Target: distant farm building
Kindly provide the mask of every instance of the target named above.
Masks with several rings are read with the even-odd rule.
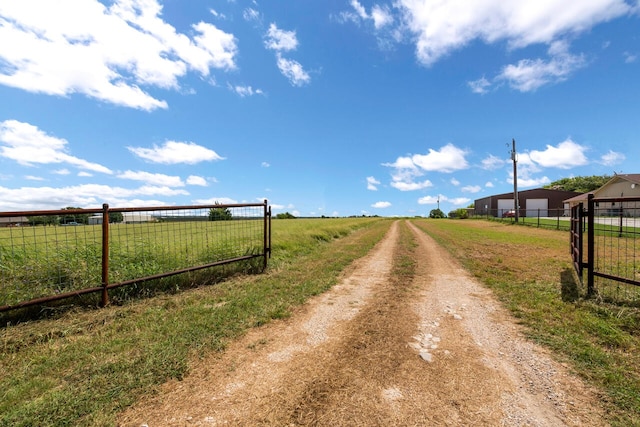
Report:
[[[16,217],[1,217],[0,220],[0,227],[11,227],[28,225],[29,223],[28,218],[25,216],[18,216]]]
[[[568,216],[570,212],[570,205],[566,200],[583,194],[578,192],[548,189],[538,189],[526,190],[518,192],[519,217],[547,217]],[[508,212],[515,209],[514,204],[514,192],[500,194],[474,200],[474,215],[501,217]]]

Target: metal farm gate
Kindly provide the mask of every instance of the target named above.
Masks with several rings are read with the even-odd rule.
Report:
[[[610,300],[640,303],[640,198],[596,198],[590,193],[585,206],[581,203],[571,209],[570,245],[573,264],[580,281],[584,284],[586,271],[586,288],[587,296],[597,296]]]

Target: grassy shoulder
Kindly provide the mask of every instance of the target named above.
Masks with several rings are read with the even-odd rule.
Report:
[[[583,299],[584,291],[575,282],[569,252],[569,239],[567,231],[556,231],[511,225],[493,221],[473,220],[413,220],[415,224],[428,233],[462,262],[465,267],[481,281],[490,287],[526,328],[529,337],[553,350],[555,355],[600,391],[612,424],[621,426],[640,425],[640,309],[602,304]]]
[[[212,286],[202,287],[174,294],[160,295],[98,310],[70,310],[55,318],[4,326],[0,331],[0,426],[95,425],[114,425],[117,413],[130,405],[143,395],[156,392],[161,384],[172,378],[181,378],[188,374],[192,362],[207,353],[224,349],[226,343],[242,334],[246,329],[289,315],[291,309],[313,295],[321,293],[336,283],[341,272],[355,259],[365,255],[382,237],[391,224],[390,220],[356,218],[352,219],[273,220],[273,255],[268,272],[261,275],[236,277]]]

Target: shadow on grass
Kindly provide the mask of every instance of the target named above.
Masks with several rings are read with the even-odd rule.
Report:
[[[580,296],[580,284],[574,270],[570,268],[565,268],[560,274],[561,290],[562,300],[566,302],[574,302],[578,300]]]

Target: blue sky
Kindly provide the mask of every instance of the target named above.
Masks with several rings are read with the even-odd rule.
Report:
[[[0,0],[0,211],[100,207],[104,202],[114,207],[260,202],[267,198],[275,213],[287,211],[298,216],[425,215],[438,206],[446,213],[482,197],[514,190],[510,146],[515,137],[518,155],[518,189],[536,188],[563,177],[640,172],[640,6],[637,0],[518,0],[285,1],[201,0]]]

